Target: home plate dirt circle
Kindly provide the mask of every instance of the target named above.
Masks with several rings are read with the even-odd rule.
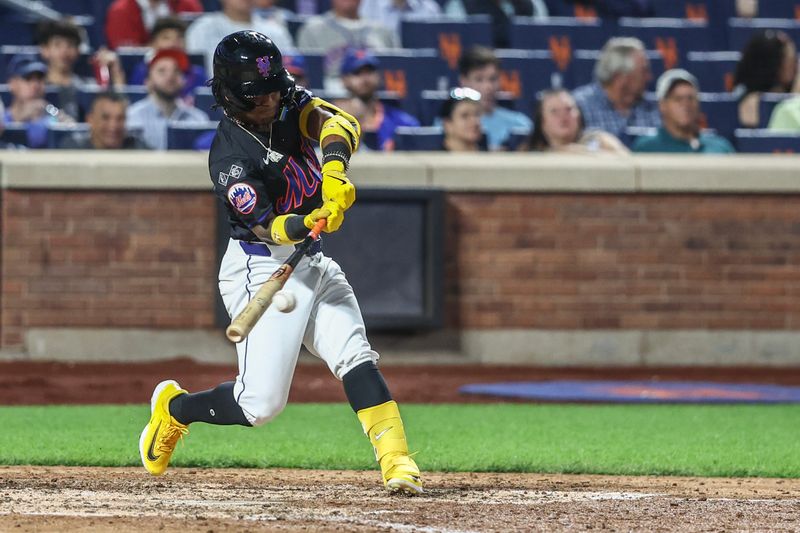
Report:
[[[427,474],[426,494],[417,498],[390,496],[379,487],[377,472],[270,469],[171,469],[165,476],[154,479],[138,468],[22,467],[0,467],[0,531],[102,531],[129,532],[146,530],[227,531],[387,531],[424,532],[618,530],[713,531],[787,531],[800,529],[800,483],[799,479],[642,477],[469,473]]]

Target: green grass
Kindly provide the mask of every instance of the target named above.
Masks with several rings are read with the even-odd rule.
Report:
[[[440,471],[555,472],[574,473],[800,477],[800,406],[786,405],[746,406],[620,406],[495,404],[471,405],[406,405],[401,406],[412,450],[419,450],[418,461],[422,469]],[[348,469],[373,469],[373,454],[351,410],[344,404],[291,404],[274,422],[260,428],[220,427],[196,424],[173,458],[173,465],[215,467],[286,467]],[[56,406],[0,408],[0,464],[77,465],[121,466],[139,464],[137,438],[149,415],[147,406]]]

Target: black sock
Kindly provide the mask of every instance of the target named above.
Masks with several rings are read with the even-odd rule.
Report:
[[[390,393],[382,375],[374,362],[366,362],[354,368],[343,376],[343,381],[345,392],[353,410],[357,412],[360,410],[382,404],[392,400]]]
[[[170,414],[179,422],[183,424],[189,424],[195,422],[204,422],[217,425],[236,425],[251,426],[241,408],[235,400],[233,393],[234,382],[225,382],[213,389],[197,393],[179,395],[172,400],[169,405]]]

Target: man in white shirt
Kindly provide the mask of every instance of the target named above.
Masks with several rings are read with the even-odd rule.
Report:
[[[440,16],[442,12],[439,3],[434,0],[362,0],[359,9],[359,14],[362,19],[370,20],[390,29],[394,32],[399,42],[400,38],[400,25],[402,17],[412,15],[422,17]]]
[[[331,0],[331,11],[310,18],[300,29],[297,36],[297,44],[301,50],[322,51],[326,54],[324,88],[327,92],[346,94],[339,75],[342,61],[348,49],[358,49],[379,50],[399,47],[399,40],[392,30],[374,22],[360,18],[359,14],[360,0]]]
[[[185,84],[185,73],[191,68],[188,56],[181,49],[163,49],[158,51],[150,62],[147,80],[148,96],[130,106],[127,111],[127,123],[129,128],[138,128],[142,130],[142,139],[149,148],[159,150],[167,150],[167,129],[169,124],[181,122],[200,122],[209,120],[206,113],[183,102],[180,96]]]
[[[255,9],[255,0],[220,0],[222,11],[204,14],[192,23],[186,34],[187,52],[192,53],[201,53],[205,55],[207,72],[213,72],[213,56],[216,46],[225,36],[238,31],[253,30],[263,34],[270,38],[278,48],[284,51],[288,51],[294,48],[294,42],[286,26],[279,23],[279,19],[273,18],[264,18],[258,15]]]

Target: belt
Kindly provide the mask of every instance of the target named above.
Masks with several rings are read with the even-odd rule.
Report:
[[[257,242],[239,241],[240,246],[245,253],[249,255],[268,257],[272,255],[269,245],[263,242]],[[312,256],[322,251],[322,239],[320,238],[313,243],[305,255]]]

